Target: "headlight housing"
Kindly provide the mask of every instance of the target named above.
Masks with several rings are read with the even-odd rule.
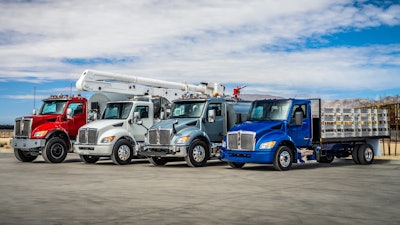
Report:
[[[184,137],[177,138],[175,142],[177,144],[184,144],[188,141],[190,140],[190,136],[182,136]]]
[[[42,137],[46,135],[48,131],[46,130],[41,130],[43,131],[39,131],[34,133],[34,137]]]
[[[276,141],[267,141],[269,142],[265,142],[261,143],[259,149],[270,149],[274,147],[276,143]]]
[[[112,142],[115,138],[115,136],[110,136],[103,138],[101,141],[101,143],[108,143]]]

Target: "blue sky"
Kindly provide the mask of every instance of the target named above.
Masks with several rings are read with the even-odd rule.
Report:
[[[56,1],[44,0],[0,1],[0,124],[12,124],[15,117],[27,115],[41,104],[40,99],[52,94],[67,93],[77,94],[75,82],[86,68],[173,81],[197,84],[204,81],[225,83],[229,94],[235,86],[248,85],[241,93],[273,95],[287,97],[334,99],[353,98],[376,99],[387,96],[400,95],[400,1],[306,0],[250,0],[246,1],[238,0],[225,1],[203,0],[198,1],[184,0],[160,1],[152,0],[120,1],[72,0]],[[87,98],[94,93],[82,93]],[[34,88],[36,92],[36,103],[34,104]]]

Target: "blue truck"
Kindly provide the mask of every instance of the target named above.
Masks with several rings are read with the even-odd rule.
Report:
[[[280,171],[289,170],[293,163],[302,162],[305,157],[311,158],[321,163],[331,163],[335,157],[339,158],[351,156],[355,164],[372,164],[375,155],[380,155],[380,139],[389,137],[388,118],[387,111],[382,109],[355,109],[333,108],[321,108],[321,99],[270,99],[268,100],[257,100],[253,102],[250,108],[247,121],[237,125],[229,130],[222,144],[221,155],[221,160],[226,162],[233,168],[242,168],[246,163],[263,164],[272,164],[274,169]]]

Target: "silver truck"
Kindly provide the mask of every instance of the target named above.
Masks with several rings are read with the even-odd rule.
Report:
[[[228,130],[236,124],[245,121],[251,103],[246,101],[235,101],[229,98],[196,98],[182,99],[173,101],[171,112],[169,119],[157,123],[150,128],[148,134],[148,142],[145,146],[141,148],[140,155],[148,157],[150,162],[156,166],[164,165],[168,162],[178,160],[185,160],[188,165],[192,167],[200,167],[205,166],[208,160],[212,158],[218,158],[222,141]]]

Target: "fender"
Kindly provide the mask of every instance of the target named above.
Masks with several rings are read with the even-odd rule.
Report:
[[[103,138],[111,136],[115,136],[114,140],[113,141],[114,144],[119,140],[123,138],[129,140],[131,143],[136,145],[137,143],[132,134],[128,132],[127,131],[124,127],[115,127],[114,129],[110,129],[105,132],[100,136],[98,138],[98,142],[100,142]]]
[[[265,134],[258,138],[256,145],[256,149],[259,149],[260,145],[265,142],[272,141],[276,141],[275,147],[270,150],[275,150],[277,146],[280,142],[281,143],[285,141],[288,141],[293,143],[292,139],[284,132],[279,130],[280,131],[275,131],[269,132]]]
[[[175,145],[175,142],[178,138],[186,136],[190,136],[190,138],[186,143],[185,145],[189,145],[193,140],[199,138],[200,136],[202,140],[206,141],[209,146],[211,142],[210,139],[207,134],[196,127],[186,127],[178,132],[173,138],[171,141],[172,143],[170,144]]]
[[[280,145],[285,145],[291,148],[293,152],[293,162],[296,162],[297,160],[296,147],[291,137],[289,136],[284,132],[280,130],[269,132],[259,138],[256,144],[256,149],[259,149],[260,145],[265,142],[272,141],[276,141],[276,143],[274,147],[265,151],[270,151],[275,152]]]
[[[39,126],[32,130],[31,137],[31,138],[36,139],[46,138],[47,139],[49,137],[55,132],[61,131],[68,135],[68,131],[62,126],[64,124],[60,123],[46,123]],[[45,138],[44,136],[40,137],[35,137],[34,134],[40,131],[47,131],[45,135]]]
[[[48,132],[45,139],[47,144],[47,141],[53,137],[59,137],[65,140],[65,144],[67,145],[67,149],[71,149],[72,145],[70,139],[70,138],[67,131],[61,127],[56,127],[56,128]]]

